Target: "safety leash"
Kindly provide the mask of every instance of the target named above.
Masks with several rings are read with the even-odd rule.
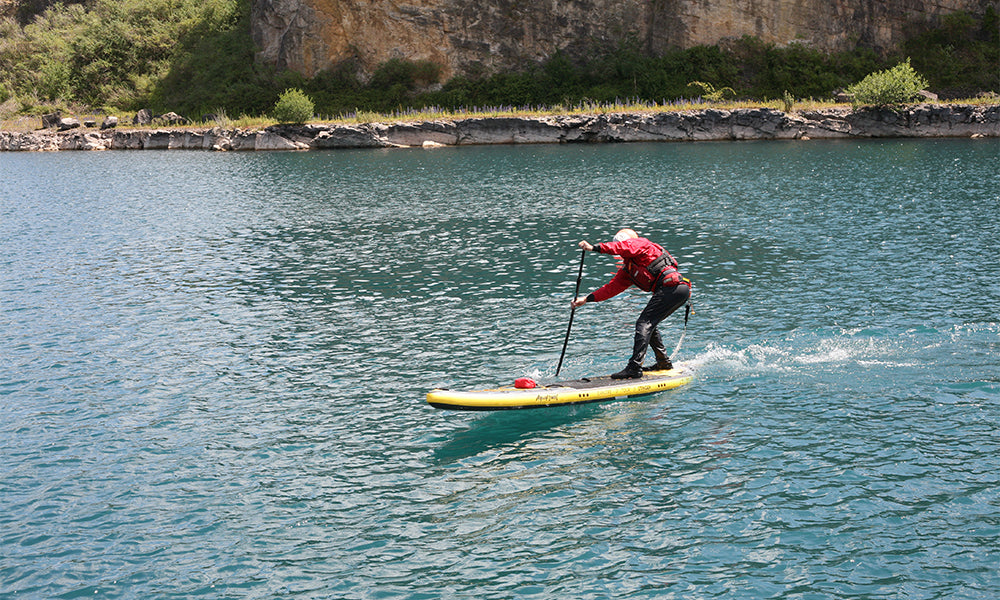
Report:
[[[692,311],[692,303],[689,299],[685,306],[684,326],[680,337],[673,351],[670,356],[672,360],[677,356],[683,342],[686,332],[689,316]]]

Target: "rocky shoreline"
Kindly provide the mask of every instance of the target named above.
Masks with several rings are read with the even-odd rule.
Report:
[[[259,129],[194,128],[73,130],[61,131],[51,129],[28,132],[0,132],[0,151],[21,151],[163,149],[238,151],[429,147],[461,145],[508,144],[756,140],[913,137],[1000,137],[1000,105],[922,104],[901,110],[873,109],[855,111],[847,107],[786,112],[768,108],[720,109],[643,114],[623,113],[529,117],[495,117],[388,123],[280,125]]]

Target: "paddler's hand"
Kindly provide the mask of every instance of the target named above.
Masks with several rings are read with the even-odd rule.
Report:
[[[578,245],[580,248],[586,251],[592,251],[594,250],[594,246],[589,243],[590,242],[584,241],[580,241]]]
[[[586,297],[579,297],[571,301],[571,306],[572,308],[576,308],[583,305],[587,303],[587,301]]]

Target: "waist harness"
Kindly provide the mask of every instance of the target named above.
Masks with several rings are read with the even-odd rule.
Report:
[[[678,263],[665,249],[661,255],[652,261],[649,265],[645,267],[653,277],[654,281],[654,288],[658,285],[664,285],[671,286],[676,285],[684,281],[677,269]]]

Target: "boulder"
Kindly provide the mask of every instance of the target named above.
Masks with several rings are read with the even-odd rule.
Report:
[[[118,125],[118,118],[115,116],[106,116],[103,121],[101,125],[102,130],[114,128]]]
[[[917,93],[919,98],[925,101],[937,101],[939,97],[935,94],[927,90],[921,90]]]
[[[64,118],[60,118],[57,126],[59,131],[65,131],[76,128],[80,127],[80,122],[76,118],[70,117],[66,117]]]
[[[140,109],[137,113],[133,119],[133,124],[140,125],[148,125],[152,123],[153,117],[152,112],[148,109]]]
[[[55,128],[59,125],[59,121],[61,117],[61,113],[57,111],[57,112],[41,115],[42,123],[42,128],[45,129]]]
[[[83,126],[87,128],[93,128],[97,126],[96,119],[95,117],[85,117],[83,120]]]
[[[174,112],[170,112],[154,117],[152,121],[161,125],[185,125],[191,123],[188,119]]]

